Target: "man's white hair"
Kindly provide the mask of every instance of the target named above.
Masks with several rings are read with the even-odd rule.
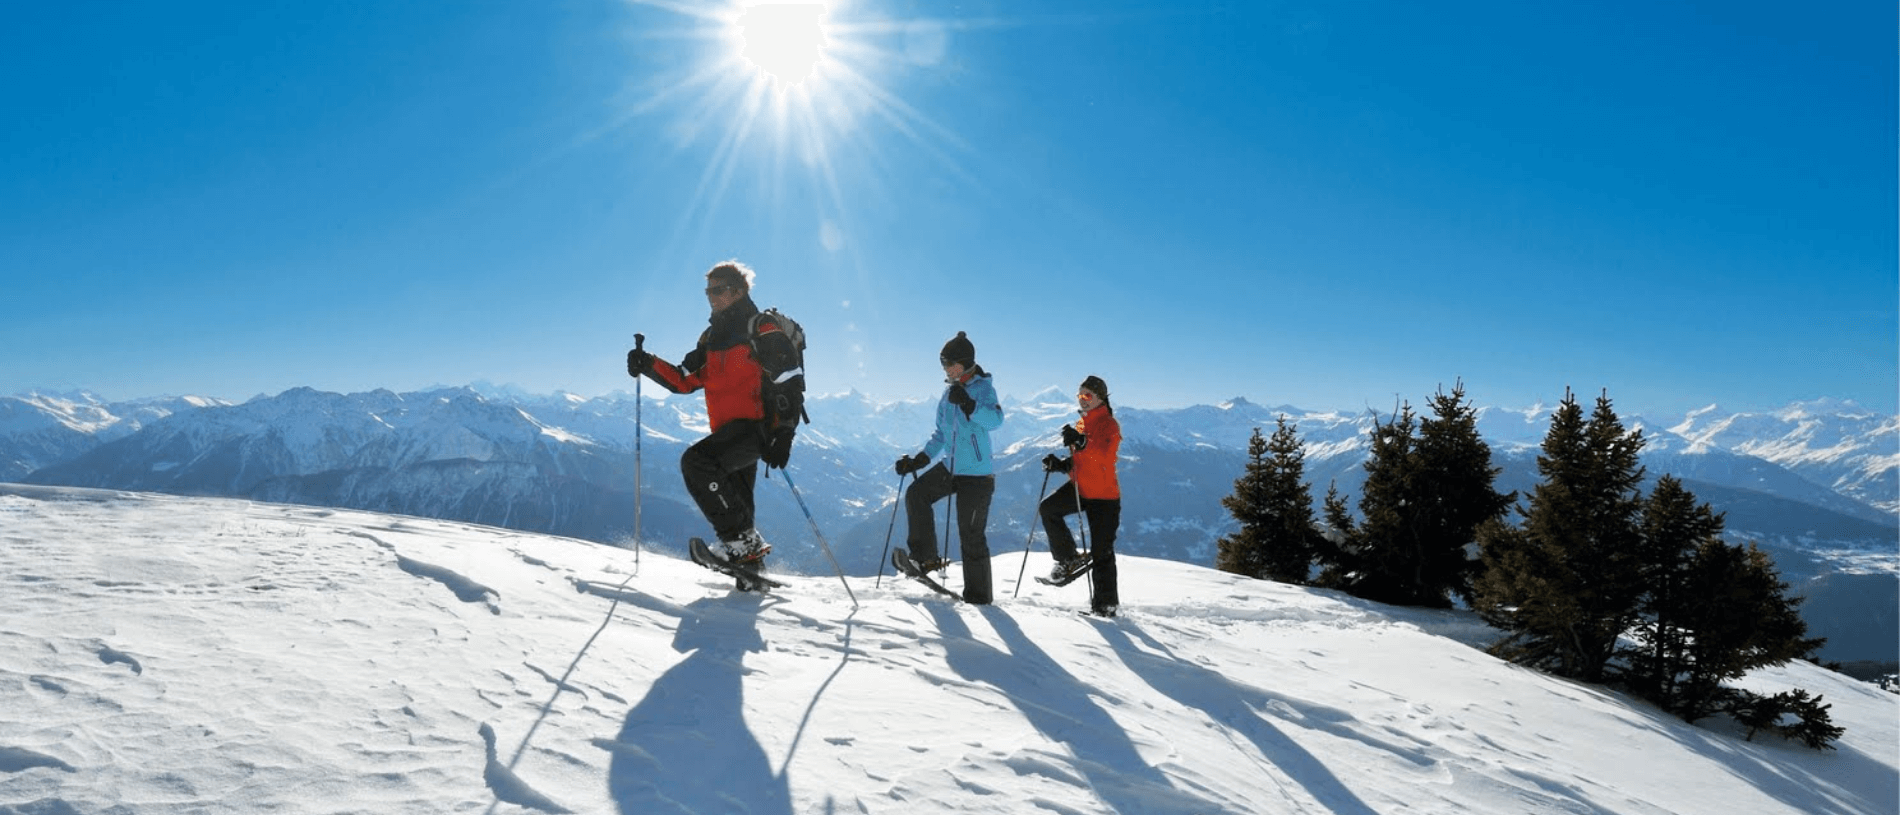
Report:
[[[718,263],[707,272],[707,279],[712,279],[716,274],[720,276],[728,276],[735,271],[742,279],[745,287],[748,291],[754,286],[755,272],[745,264],[734,259]]]

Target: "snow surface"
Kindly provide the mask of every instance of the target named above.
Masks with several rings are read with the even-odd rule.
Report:
[[[1900,698],[1804,663],[1751,675],[1758,690],[1801,687],[1824,694],[1847,733],[1836,751],[1819,752],[1770,738],[1750,742],[1721,720],[1691,726],[1628,697],[1501,663],[1476,648],[1493,634],[1468,614],[1397,609],[1167,561],[1122,558],[1124,616],[1111,622],[1081,616],[1086,587],[1015,586],[1023,552],[996,555],[997,606],[960,606],[901,579],[852,578],[856,608],[835,575],[798,576],[771,598],[731,592],[725,579],[673,557],[492,528],[323,508],[0,484],[0,813],[735,813],[1339,813],[1893,813],[1900,804]],[[1047,568],[1047,553],[1029,557],[1030,574]]]

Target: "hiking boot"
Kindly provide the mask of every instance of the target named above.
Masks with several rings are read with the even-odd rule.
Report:
[[[1049,580],[1059,582],[1065,580],[1085,566],[1088,562],[1088,556],[1084,554],[1066,560],[1062,559],[1056,559],[1049,576]]]
[[[1113,618],[1117,616],[1118,610],[1118,605],[1098,605],[1092,607],[1090,612],[1093,616],[1105,618]]]
[[[930,572],[943,570],[947,568],[951,561],[946,558],[937,557],[923,561],[915,561],[914,564],[920,573],[926,574]]]
[[[771,549],[756,529],[746,529],[737,539],[721,542],[727,560],[736,564],[747,564],[758,560],[766,555]]]

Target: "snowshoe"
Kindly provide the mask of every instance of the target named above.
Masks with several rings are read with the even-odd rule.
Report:
[[[944,586],[929,575],[929,570],[920,569],[910,558],[907,550],[902,548],[892,549],[891,562],[898,572],[926,586],[936,592],[960,601],[962,598],[960,594]],[[931,561],[931,565],[940,568],[948,564],[948,560],[938,559]]]
[[[772,588],[782,588],[787,584],[765,576],[758,571],[759,561],[755,559],[745,563],[734,563],[723,554],[709,547],[703,539],[695,537],[689,540],[689,551],[694,562],[713,571],[735,578],[737,590],[765,592]]]
[[[1047,577],[1039,576],[1035,578],[1039,583],[1059,587],[1068,585],[1086,574],[1093,568],[1094,562],[1092,557],[1085,553],[1073,559],[1060,563],[1056,569]]]

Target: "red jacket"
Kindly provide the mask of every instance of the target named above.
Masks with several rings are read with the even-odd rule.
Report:
[[[753,355],[750,333],[750,321],[759,311],[748,297],[737,302],[712,317],[710,326],[702,335],[697,346],[678,367],[656,358],[649,375],[662,386],[675,393],[690,393],[704,389],[710,425],[715,431],[731,420],[764,420],[766,416],[763,397],[764,368]],[[777,325],[767,320],[759,325],[761,338],[771,335],[784,336]]]
[[[1073,452],[1070,477],[1083,499],[1120,499],[1120,492],[1116,464],[1121,436],[1119,425],[1112,412],[1106,405],[1098,405],[1082,417],[1076,424],[1076,429],[1083,433],[1085,441],[1081,447]]]

